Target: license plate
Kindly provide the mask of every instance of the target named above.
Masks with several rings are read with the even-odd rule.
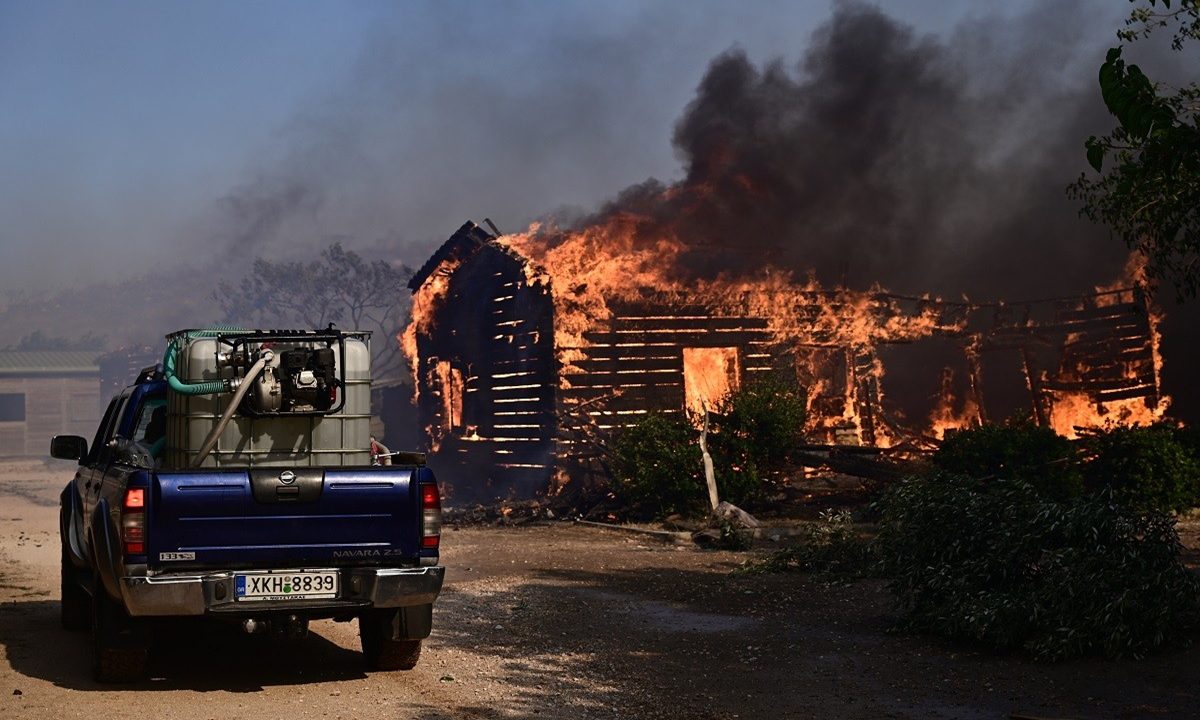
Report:
[[[320,599],[337,598],[339,575],[337,571],[275,571],[271,572],[235,574],[235,598],[239,601],[266,601]]]

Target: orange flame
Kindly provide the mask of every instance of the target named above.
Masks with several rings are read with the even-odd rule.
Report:
[[[867,417],[873,409],[882,408],[884,368],[874,349],[882,343],[906,343],[937,335],[961,337],[967,332],[967,312],[949,312],[948,307],[970,308],[969,303],[943,303],[936,298],[898,298],[877,285],[865,291],[823,287],[813,276],[803,277],[765,264],[756,277],[696,279],[684,270],[684,255],[695,250],[672,227],[630,212],[620,212],[578,230],[565,230],[539,223],[495,241],[524,259],[525,284],[549,288],[554,306],[554,348],[560,371],[559,388],[570,389],[592,344],[588,333],[605,328],[620,314],[614,306],[645,306],[647,298],[681,307],[703,307],[706,316],[764,320],[777,345],[795,350],[795,370],[807,387],[811,431],[834,441],[895,445],[902,436],[884,417]],[[1055,390],[1038,389],[1042,377],[1030,377],[1030,387],[1044,411],[1044,422],[1065,436],[1076,437],[1078,428],[1159,421],[1170,400],[1158,395],[1161,361],[1158,330],[1162,312],[1147,303],[1153,391],[1148,396],[1101,401],[1086,392],[1068,392],[1061,387],[1085,386],[1094,373],[1081,362],[1057,368]],[[742,382],[739,348],[717,346],[682,352],[685,409],[694,412],[713,405]],[[984,416],[978,384],[980,336],[974,335],[966,347],[971,392],[956,398],[951,371],[943,374],[941,392],[925,424],[927,434],[941,440],[948,431],[982,424]],[[436,312],[446,297],[458,260],[445,260],[415,293],[412,320],[399,339],[417,374],[417,339],[432,330]],[[1116,283],[1096,288],[1098,295],[1085,301],[1092,309],[1141,302],[1144,294],[1134,288],[1145,286],[1145,259],[1134,255]],[[1124,370],[1127,379],[1141,379],[1147,372],[1144,352],[1128,361]],[[443,376],[440,388],[455,384]],[[1067,335],[1067,346],[1080,338]]]
[[[975,398],[968,396],[961,401],[961,408],[956,409],[957,402],[953,388],[953,372],[948,368],[943,370],[941,388],[937,402],[929,418],[930,426],[929,433],[939,440],[944,439],[947,431],[959,430],[981,424],[981,410]]]
[[[450,288],[450,280],[460,263],[457,259],[448,259],[441,262],[424,283],[414,293],[412,303],[412,320],[397,337],[402,352],[408,360],[414,379],[413,405],[417,404],[421,384],[418,377],[419,369],[418,336],[429,335],[436,323],[436,312],[445,300]]]
[[[732,391],[736,391],[740,385],[740,372],[737,347],[709,347],[704,348],[683,348],[683,369],[685,404],[687,410],[691,415],[702,416],[706,412],[714,410]]]
[[[569,388],[571,375],[582,372],[576,365],[589,345],[584,334],[613,319],[613,302],[637,302],[650,287],[657,297],[677,297],[682,304],[702,305],[715,316],[764,318],[781,345],[849,348],[860,352],[868,360],[852,369],[853,379],[845,384],[843,422],[853,427],[857,441],[863,442],[861,427],[859,385],[865,382],[875,388],[875,403],[881,401],[880,385],[885,370],[872,350],[880,341],[907,342],[942,332],[960,332],[965,320],[946,320],[933,302],[915,313],[901,312],[878,286],[866,292],[844,289],[828,290],[811,277],[799,281],[793,273],[766,266],[757,278],[697,280],[681,274],[677,261],[688,247],[670,230],[656,227],[652,239],[645,238],[649,220],[624,212],[602,223],[567,232],[536,223],[524,232],[501,237],[498,241],[531,261],[526,265],[526,282],[550,286],[555,306],[555,348],[563,371],[559,383]],[[684,356],[684,382],[688,409],[695,412],[706,402],[711,409],[718,396],[737,387],[736,349],[733,356]],[[886,446],[896,442],[889,429],[882,425],[875,428],[873,443]]]
[[[1096,307],[1112,307],[1122,303],[1144,303],[1149,327],[1151,366],[1147,369],[1139,359],[1119,360],[1121,373],[1128,380],[1152,384],[1154,392],[1151,396],[1102,401],[1094,399],[1085,393],[1058,391],[1051,392],[1049,424],[1058,433],[1070,438],[1077,438],[1081,429],[1097,429],[1119,425],[1149,425],[1163,420],[1171,401],[1170,396],[1160,395],[1162,363],[1159,328],[1163,318],[1162,310],[1147,299],[1145,293],[1149,285],[1146,273],[1146,257],[1135,251],[1129,257],[1120,278],[1108,285],[1097,286],[1094,300]],[[1068,379],[1083,379],[1092,369],[1082,361],[1071,367],[1062,368],[1060,375]]]

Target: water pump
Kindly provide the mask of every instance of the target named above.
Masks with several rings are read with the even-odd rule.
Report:
[[[339,382],[333,348],[319,348],[297,347],[277,352],[254,382],[255,384],[246,400],[248,414],[287,414],[325,412],[331,408],[336,399]]]

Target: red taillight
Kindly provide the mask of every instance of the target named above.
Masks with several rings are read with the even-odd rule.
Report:
[[[420,487],[422,515],[422,531],[421,548],[426,549],[435,549],[439,548],[441,517],[440,494],[435,483],[422,483]]]
[[[129,509],[144,509],[144,489],[138,488],[132,488],[126,490],[124,502],[124,508]]]
[[[122,533],[122,539],[125,555],[139,555],[145,553],[146,528],[145,513],[145,490],[141,488],[130,488],[126,490],[123,503],[121,519]]]

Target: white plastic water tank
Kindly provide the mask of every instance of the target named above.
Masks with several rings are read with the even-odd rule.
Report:
[[[292,466],[366,466],[370,464],[370,353],[368,343],[356,337],[343,338],[345,353],[345,386],[337,390],[345,402],[338,412],[325,415],[281,415],[255,416],[235,414],[200,467],[214,468]],[[167,439],[163,464],[164,469],[182,469],[190,467],[206,438],[216,425],[232,398],[232,392],[213,395],[189,395],[168,391]],[[234,378],[234,370],[218,366],[218,352],[230,349],[215,338],[202,337],[184,341],[176,363],[176,377],[188,384]],[[278,353],[289,349],[327,347],[323,341],[273,341],[270,348]],[[337,376],[343,376],[341,354],[336,342],[333,346]],[[252,343],[249,348],[256,349],[262,343]]]

